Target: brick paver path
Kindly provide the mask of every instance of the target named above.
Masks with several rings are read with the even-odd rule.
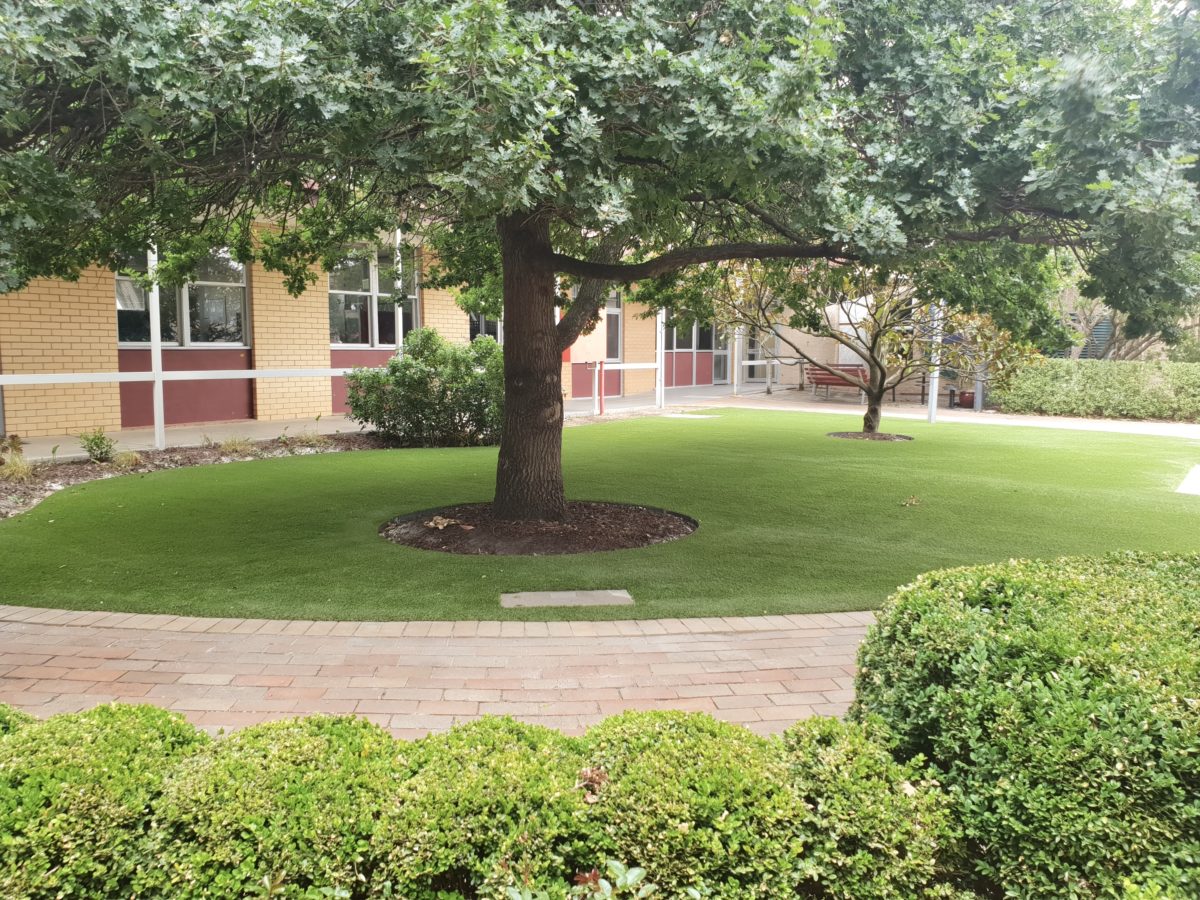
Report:
[[[816,714],[842,715],[851,699],[855,654],[872,616],[867,612],[756,617],[594,622],[412,622],[372,623],[215,619],[51,610],[0,605],[0,700],[41,716],[80,710],[108,701],[145,702],[177,710],[206,729],[234,728],[270,719],[318,712],[363,715],[403,737],[415,737],[484,714],[502,714],[576,733],[605,716],[630,708],[699,710],[764,733],[781,731],[797,719]]]

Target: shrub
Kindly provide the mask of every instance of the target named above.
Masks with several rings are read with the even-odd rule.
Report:
[[[33,481],[35,474],[34,467],[25,460],[23,454],[24,442],[17,433],[5,436],[0,434],[0,481],[6,481],[12,483],[27,483]]]
[[[1200,558],[1126,554],[1103,558],[1014,563],[931,573],[901,591],[887,604],[861,650],[855,715],[878,714],[892,728],[901,758],[924,754],[936,768],[948,793],[971,860],[969,875],[988,893],[1027,896],[1119,896],[1124,879],[1181,896],[1200,896],[1200,656]]]
[[[20,710],[4,704],[0,704],[0,737],[9,734],[35,721],[33,717]]]
[[[104,429],[97,429],[93,431],[81,433],[79,437],[80,445],[91,461],[99,463],[104,463],[112,460],[116,445],[114,440],[104,433]]]
[[[357,369],[347,377],[349,415],[358,422],[374,427],[379,433],[410,446],[475,446],[499,442],[503,403],[503,355],[498,345],[490,338],[480,337],[467,346],[452,345],[431,329],[415,329],[405,337],[402,354],[392,358],[383,369]]]
[[[398,785],[393,801],[380,824],[375,840],[380,862],[375,888],[412,900],[457,896],[505,898],[508,886],[540,888],[561,883],[577,870],[570,857],[580,837],[585,809],[584,792],[576,786],[581,761],[574,743],[557,731],[498,718],[486,718],[416,742],[411,748],[414,776]]]
[[[136,451],[122,451],[114,455],[112,459],[112,464],[117,468],[123,470],[131,470],[142,464],[142,458]]]
[[[672,712],[632,712],[612,717],[592,728],[584,739],[585,758],[596,787],[589,814],[589,848],[600,859],[622,859],[647,869],[649,879],[672,898],[693,887],[710,897],[735,898],[792,896],[807,878],[804,841],[799,827],[807,813],[797,791],[790,785],[788,764],[779,745],[707,716]]]
[[[149,803],[154,799],[170,763],[203,743],[206,737],[176,715],[156,708],[110,705],[79,714],[57,716],[40,723],[24,725],[0,742],[0,896],[27,898],[127,896],[137,862],[136,851],[147,822]]]
[[[902,765],[892,758],[878,724],[862,725],[844,723],[833,718],[813,718],[799,722],[784,734],[792,783],[808,807],[805,876],[819,887],[819,896],[853,899],[925,897],[941,875],[939,861],[953,850],[954,843],[947,804],[936,783],[929,781],[919,758]]]
[[[207,747],[168,777],[153,810],[156,824],[145,856],[155,861],[139,876],[139,894],[176,897],[239,897],[259,894],[284,897],[329,896],[365,896],[372,863],[368,853],[375,823],[396,782],[406,775],[401,744],[380,728],[353,718],[314,717],[250,727]]]
[[[257,445],[247,437],[234,436],[226,439],[220,442],[219,447],[221,454],[228,456],[249,456],[257,454]]]
[[[992,392],[992,398],[1005,412],[1140,419],[1162,419],[1192,421],[1200,417],[1200,363],[1164,362],[1125,362],[1094,360],[1039,359],[1020,369]]]

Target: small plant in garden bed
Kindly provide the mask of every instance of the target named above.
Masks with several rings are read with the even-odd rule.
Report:
[[[105,463],[111,461],[115,452],[116,442],[99,428],[92,431],[84,432],[79,435],[80,446],[92,462]]]
[[[31,482],[35,476],[35,468],[24,459],[23,451],[24,443],[18,434],[11,434],[7,436],[0,436],[0,480],[16,484],[23,484]]]

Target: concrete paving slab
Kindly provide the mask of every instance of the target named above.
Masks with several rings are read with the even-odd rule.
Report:
[[[576,591],[551,591],[507,593],[501,595],[501,607],[508,608],[563,607],[616,606],[634,605],[634,601],[626,590],[578,590]]]

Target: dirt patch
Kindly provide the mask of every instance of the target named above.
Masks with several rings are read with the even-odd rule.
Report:
[[[840,432],[831,432],[826,435],[833,438],[852,440],[889,441],[910,441],[914,439],[910,436],[901,434],[888,433]]]
[[[394,543],[422,549],[471,555],[553,555],[595,552],[642,547],[678,539],[694,532],[699,526],[695,520],[681,514],[649,507],[604,502],[570,501],[566,518],[563,522],[503,520],[493,516],[490,504],[482,503],[459,505],[405,515],[385,523],[380,530],[381,536]]]
[[[304,432],[263,441],[252,442],[247,440],[212,442],[203,446],[138,451],[134,454],[118,454],[118,462],[97,463],[87,460],[33,463],[32,479],[22,483],[6,481],[0,466],[0,520],[26,511],[47,497],[69,486],[129,474],[140,474],[163,470],[250,460],[312,454],[389,448],[396,445],[373,433],[341,433],[326,435]]]

